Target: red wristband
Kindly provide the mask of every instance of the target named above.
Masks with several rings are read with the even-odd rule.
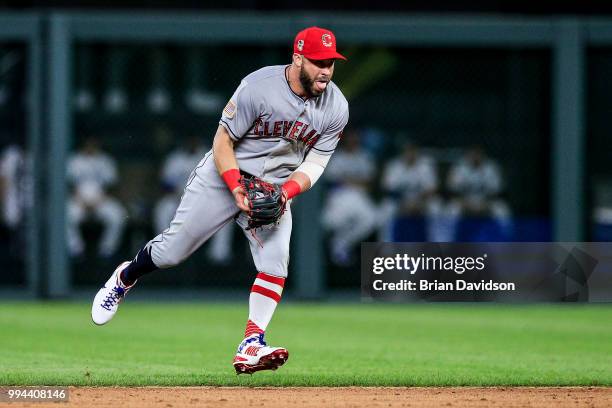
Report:
[[[241,176],[239,170],[234,168],[226,171],[221,175],[224,181],[228,187],[231,192],[233,192],[235,188],[240,186],[240,180]]]
[[[291,199],[301,193],[301,188],[299,184],[294,180],[290,180],[283,184],[282,189],[285,193],[287,196],[287,200]]]

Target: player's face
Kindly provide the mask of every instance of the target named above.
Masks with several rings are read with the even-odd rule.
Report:
[[[300,70],[300,83],[309,97],[318,97],[324,92],[333,75],[335,59],[319,60],[310,60],[302,56],[302,64]]]

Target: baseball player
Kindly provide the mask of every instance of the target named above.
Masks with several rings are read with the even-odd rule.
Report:
[[[16,232],[22,224],[24,220],[24,213],[27,207],[30,207],[32,200],[31,161],[29,156],[19,144],[9,144],[0,154],[0,208],[1,218],[3,222],[7,227]]]
[[[385,227],[385,234],[389,235],[389,231],[393,224],[393,220],[397,215],[420,216],[427,216],[427,241],[440,242],[446,240],[440,227],[443,208],[442,201],[436,193],[438,188],[438,177],[434,160],[430,157],[421,153],[419,147],[410,141],[404,144],[402,154],[388,163],[385,167],[382,178],[382,184],[387,196],[382,206],[389,225]]]
[[[332,80],[336,59],[347,59],[336,51],[336,39],[330,30],[311,26],[295,36],[291,65],[265,67],[246,75],[223,110],[211,149],[193,171],[186,185],[181,202],[169,227],[143,247],[132,261],[120,264],[94,298],[91,319],[100,326],[112,319],[126,294],[142,276],[159,268],[168,268],[182,262],[222,227],[234,219],[244,231],[258,272],[251,290],[249,301],[249,314],[243,339],[232,362],[237,374],[277,368],[286,362],[288,355],[286,348],[266,346],[264,333],[280,300],[288,270],[290,239],[292,224],[290,204],[292,198],[306,191],[319,179],[337,145],[342,131],[348,120],[348,102]],[[258,228],[257,217],[266,212],[258,210],[262,198],[279,205],[273,210],[274,224]]]
[[[106,190],[117,181],[117,167],[114,159],[102,151],[96,138],[88,137],[81,149],[70,157],[67,167],[68,180],[73,188],[73,194],[67,203],[67,231],[69,252],[73,256],[79,256],[83,254],[85,247],[85,243],[79,229],[79,225],[89,216],[93,216],[104,224],[104,231],[100,241],[98,252],[101,257],[109,257],[113,255],[118,247],[125,224],[127,212],[118,200],[109,195]]]
[[[499,167],[495,161],[487,157],[481,146],[474,146],[467,150],[463,158],[453,165],[449,172],[448,179],[448,188],[454,195],[449,204],[448,214],[454,235],[458,220],[463,215],[483,215],[492,216],[504,233],[509,235],[511,227],[511,214],[509,206],[499,196],[503,188],[502,176]]]

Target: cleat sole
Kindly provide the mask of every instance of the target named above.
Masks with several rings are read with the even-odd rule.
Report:
[[[237,375],[244,374],[252,374],[255,372],[265,370],[277,370],[281,366],[288,360],[289,354],[287,350],[283,349],[279,349],[265,356],[261,357],[259,363],[255,365],[250,365],[243,363],[234,363],[234,367],[236,371]]]

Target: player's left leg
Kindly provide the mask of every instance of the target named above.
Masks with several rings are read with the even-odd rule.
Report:
[[[249,315],[243,340],[238,347],[233,363],[237,373],[251,373],[261,370],[274,370],[283,365],[288,358],[288,351],[282,347],[272,347],[267,345],[264,340],[264,333],[275,311],[277,305],[281,298],[288,270],[290,239],[292,224],[290,205],[281,219],[278,225],[260,228],[255,231],[245,231],[246,217],[243,212],[236,222],[243,228],[245,235],[249,241],[251,251],[258,273],[251,289],[249,300]]]
[[[161,268],[169,268],[180,263],[188,257],[225,224],[231,221],[239,210],[235,204],[234,198],[217,172],[210,154],[207,154],[193,173],[185,189],[179,206],[169,227],[146,244],[131,262],[125,262],[116,269],[103,287],[97,293],[92,304],[92,320],[99,325],[105,324],[114,317],[120,304],[138,279]]]

